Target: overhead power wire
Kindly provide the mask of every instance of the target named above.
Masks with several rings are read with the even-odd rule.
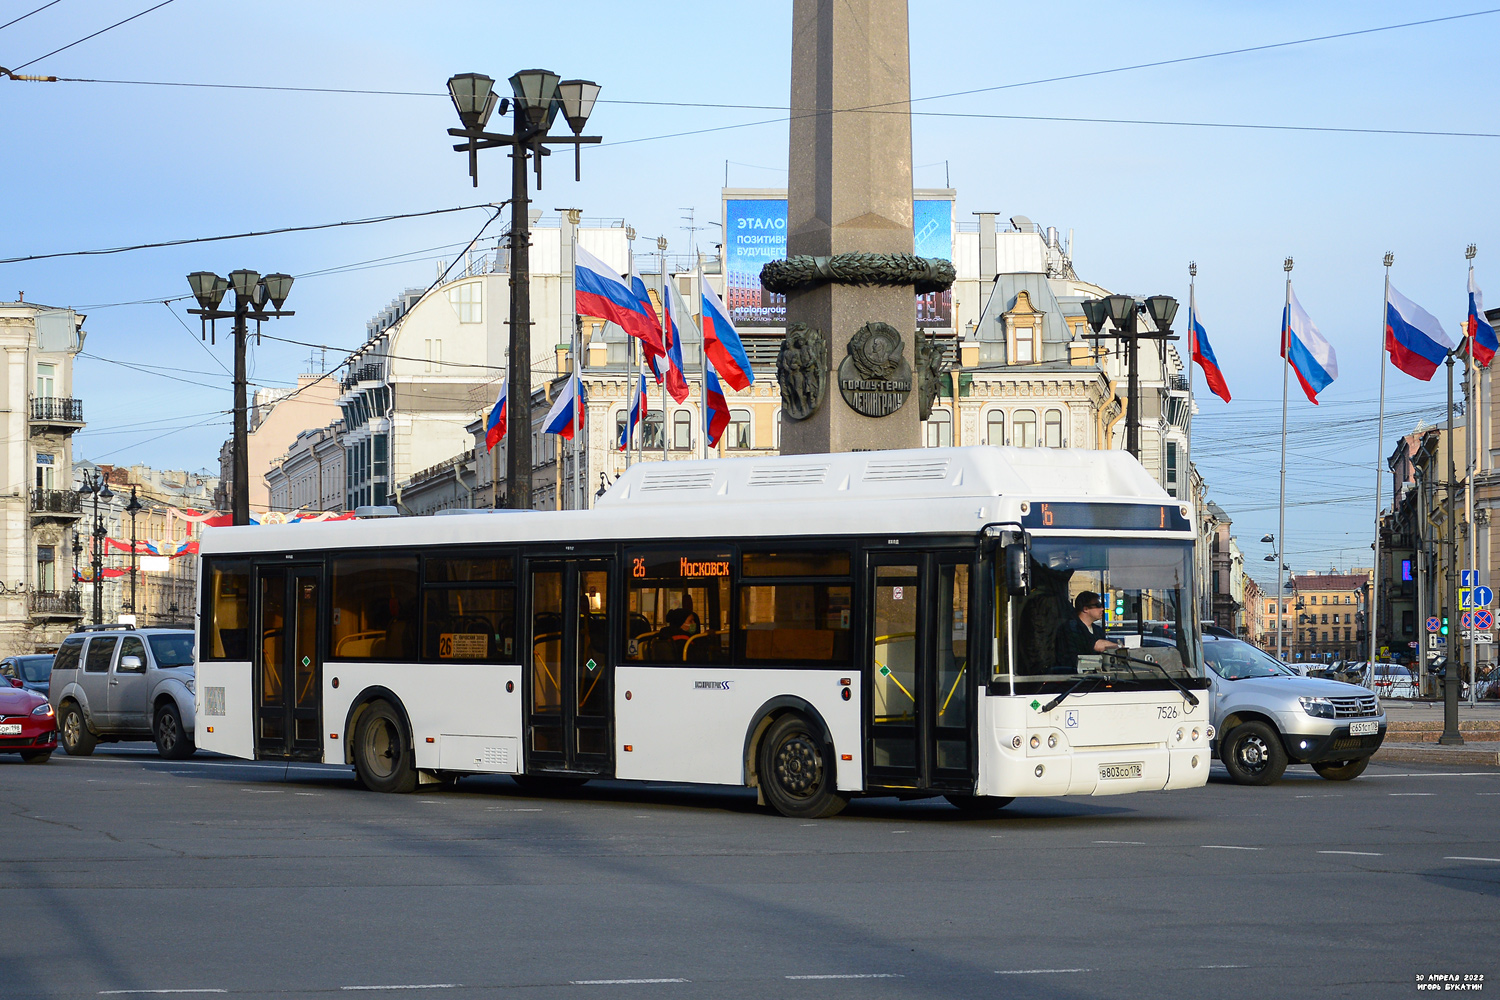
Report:
[[[424,217],[478,209],[501,209],[508,201],[478,204],[328,223],[286,227],[275,229],[205,237],[189,238],[107,248],[38,254],[0,259],[0,264],[7,264],[68,257],[107,255],[150,249],[223,241],[288,233],[377,224],[397,220]]]
[[[15,24],[62,1],[60,0],[49,0],[49,2],[29,12],[0,25],[0,31]]]
[[[149,8],[67,44],[43,55],[21,64],[14,69],[18,71],[98,36],[170,4],[174,0],[161,0],[163,1]]]

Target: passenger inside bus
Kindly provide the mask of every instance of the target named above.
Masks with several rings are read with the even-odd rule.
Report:
[[[683,594],[681,605],[668,611],[665,617],[666,623],[658,633],[658,637],[664,639],[686,638],[697,634],[700,629],[700,622],[693,609],[693,601],[690,594]]]

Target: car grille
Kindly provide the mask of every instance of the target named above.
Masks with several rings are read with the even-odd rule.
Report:
[[[1337,718],[1352,718],[1378,715],[1378,702],[1376,697],[1372,694],[1365,695],[1333,697],[1329,699],[1335,708]]]
[[[1378,735],[1347,737],[1342,737],[1332,740],[1327,749],[1331,751],[1340,751],[1370,748],[1379,746],[1382,738]]]

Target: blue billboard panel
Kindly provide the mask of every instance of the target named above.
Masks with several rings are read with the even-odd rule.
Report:
[[[785,295],[770,293],[761,286],[760,271],[765,264],[786,257],[787,203],[785,199],[734,199],[725,201],[725,227],[726,305],[730,311],[730,319],[736,326],[757,327],[785,326]]]
[[[766,263],[786,257],[787,204],[786,199],[748,198],[724,200],[726,300],[732,322],[738,327],[785,327],[785,295],[767,292],[760,284],[760,271]],[[953,201],[946,199],[918,199],[914,201],[914,251],[918,256],[953,259]],[[916,298],[917,329],[943,329],[952,327],[951,291],[920,296]]]

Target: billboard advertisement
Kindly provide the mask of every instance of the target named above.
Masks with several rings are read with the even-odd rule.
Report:
[[[760,271],[766,263],[786,257],[787,202],[785,198],[757,197],[724,197],[726,294],[725,301],[736,328],[785,327],[785,296],[768,292],[760,284]],[[918,256],[953,259],[953,202],[949,199],[914,199],[914,251]],[[952,327],[952,297],[951,291],[920,296],[916,298],[917,329],[944,329]]]
[[[725,302],[735,327],[776,327],[785,325],[785,295],[768,293],[760,284],[760,271],[765,264],[786,257],[787,201],[783,198],[725,199]]]

